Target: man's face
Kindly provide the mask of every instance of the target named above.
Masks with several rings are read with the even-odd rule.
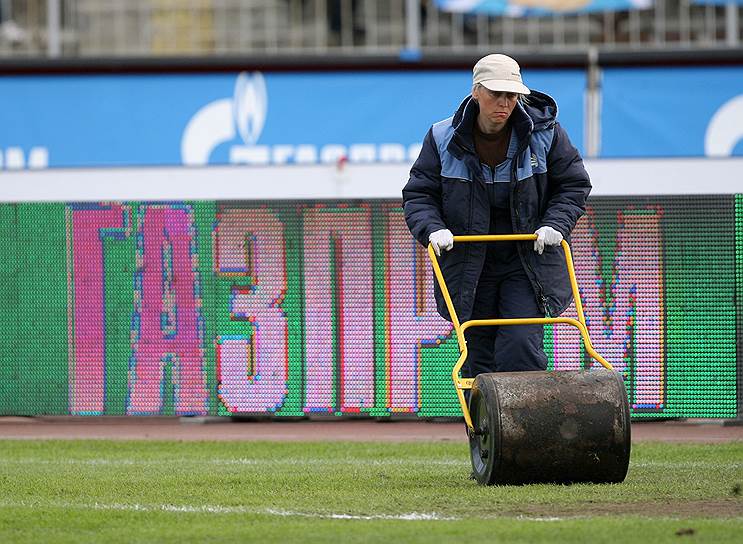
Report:
[[[480,115],[490,123],[497,126],[501,126],[506,123],[516,105],[518,98],[518,93],[494,91],[489,90],[483,86],[478,85],[473,92],[473,96],[478,102],[480,111]]]

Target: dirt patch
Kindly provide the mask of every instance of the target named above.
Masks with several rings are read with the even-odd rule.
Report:
[[[421,422],[417,421],[381,422],[362,420],[298,421],[231,422],[228,418],[207,419],[205,424],[189,418],[105,417],[91,418],[31,418],[27,421],[20,421],[16,418],[6,423],[0,417],[0,438],[29,439],[137,439],[196,441],[260,441],[371,441],[408,442],[425,441],[466,441],[464,424]]]
[[[726,500],[692,501],[680,502],[676,500],[672,502],[612,503],[594,503],[590,502],[577,505],[566,506],[544,505],[528,505],[516,510],[503,512],[503,516],[519,516],[543,518],[563,517],[585,517],[596,516],[629,515],[676,518],[735,518],[743,516],[743,499],[732,499]]]
[[[708,420],[691,420],[687,421],[649,422],[633,422],[632,427],[632,442],[652,441],[673,442],[692,442],[715,443],[737,441],[743,441],[743,425],[724,425],[722,421]]]
[[[126,439],[200,441],[206,440],[223,441],[387,441],[394,442],[445,441],[466,442],[464,423],[413,421],[337,420],[323,421],[280,421],[234,422],[227,418],[103,417],[40,417],[34,418],[10,417],[0,418],[0,438],[25,439]],[[743,426],[724,426],[719,422],[639,422],[632,425],[633,442],[652,441],[713,443],[743,441]]]

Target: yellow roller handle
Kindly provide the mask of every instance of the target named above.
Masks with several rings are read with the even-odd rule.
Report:
[[[471,320],[460,324],[436,256],[431,244],[428,245],[428,254],[455,330],[460,351],[460,356],[455,365],[452,372],[452,377],[465,420],[470,430],[474,430],[468,407],[465,400],[463,390],[472,388],[473,378],[460,378],[459,373],[467,357],[467,349],[464,333],[468,328],[476,326],[548,324],[563,323],[572,325],[578,328],[583,339],[585,348],[588,354],[606,368],[613,371],[611,364],[598,354],[593,347],[589,337],[575,274],[571,251],[568,243],[563,239],[561,243],[564,252],[578,319],[566,318],[522,318]],[[454,242],[488,242],[511,241],[532,241],[537,239],[537,234],[513,234],[511,235],[466,235],[454,236]]]

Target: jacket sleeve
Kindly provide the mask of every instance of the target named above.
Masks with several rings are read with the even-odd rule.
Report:
[[[565,237],[570,234],[579,218],[585,213],[585,203],[592,187],[581,157],[577,149],[571,143],[566,132],[557,122],[554,129],[553,142],[547,157],[548,189],[549,193],[546,209],[540,225],[550,226],[557,230]]]
[[[409,229],[418,242],[425,246],[429,243],[429,235],[434,231],[447,228],[442,218],[441,173],[441,166],[440,159],[431,128],[424,139],[421,151],[411,170],[409,179],[402,191],[404,216]]]

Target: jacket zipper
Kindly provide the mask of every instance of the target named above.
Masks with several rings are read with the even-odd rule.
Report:
[[[473,185],[476,181],[475,176],[471,176],[473,179],[469,182],[470,194],[469,213],[467,229],[467,234],[472,234],[471,229],[472,231],[473,206],[474,202],[474,189]],[[469,251],[470,244],[465,244],[464,261],[463,266],[463,270],[465,269],[468,261]],[[474,293],[473,295],[473,301],[474,299]]]
[[[511,207],[516,217],[517,224],[521,218],[518,210],[518,206],[514,206],[516,189],[518,184],[516,178],[518,159],[526,146],[521,146],[514,157],[511,169],[511,189],[510,193]],[[537,291],[537,295],[541,303],[545,315],[549,317],[550,313],[547,300],[544,295],[544,291],[527,259],[523,255],[523,250],[518,253],[522,262],[530,274]]]

